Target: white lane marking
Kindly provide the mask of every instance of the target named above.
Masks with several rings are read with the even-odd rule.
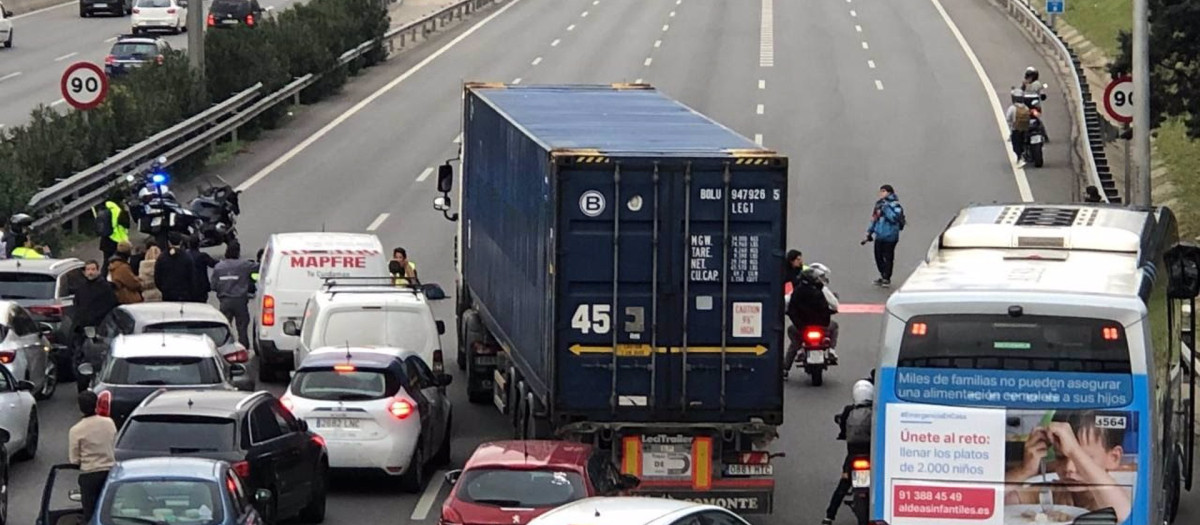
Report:
[[[65,7],[74,5],[78,5],[78,2],[74,0],[71,1],[51,6],[15,16],[10,18],[10,19],[14,20],[35,15],[44,12]]]
[[[760,67],[773,67],[774,60],[773,41],[773,0],[761,0],[760,42]]]
[[[536,66],[540,64],[542,60],[542,57],[538,56],[540,57],[536,57],[532,62],[531,65]]]
[[[669,13],[669,17],[675,17],[676,13],[675,11],[672,11]]]
[[[74,56],[78,55],[78,52],[72,52],[65,55],[63,55],[54,59],[55,62],[61,61]]]
[[[755,134],[754,136],[754,140],[757,145],[761,147],[763,144],[763,135],[761,134]]]
[[[856,32],[862,33],[862,29],[861,25],[855,25]]]
[[[874,82],[875,82],[876,89],[881,91],[885,88],[884,87],[882,83],[881,80],[876,79]]]
[[[663,25],[662,30],[664,32],[668,31],[670,26],[669,27],[669,23],[668,25]]]
[[[378,217],[367,226],[366,231],[374,231],[378,229],[382,224],[390,215],[389,213],[381,213]],[[420,179],[417,180],[420,181]]]
[[[103,41],[105,42],[103,43],[111,43],[116,41],[118,37],[112,37]]]
[[[56,107],[64,103],[65,103],[65,99],[61,98],[55,101],[56,102],[51,103],[51,107]]]
[[[576,28],[575,24],[572,24],[568,26],[566,30],[568,31],[572,31]]]
[[[850,10],[850,13],[851,17],[857,17],[857,14],[855,10]]]
[[[1009,131],[1007,122],[997,94],[989,77],[971,47],[944,8],[938,0],[930,0],[938,11],[971,63],[989,98],[999,132],[1002,138],[1001,144],[1007,153],[1015,180],[1021,197],[1024,202],[1030,202],[1034,200],[1025,171],[1022,167],[1017,167],[1017,160],[1015,155],[1008,146]]]
[[[513,80],[512,84],[516,85],[521,83],[522,79],[522,78],[519,77]]]
[[[458,144],[460,144],[462,141],[463,134],[461,133],[456,136],[456,137],[453,141],[453,143]]]
[[[585,18],[588,16],[589,12],[587,11],[583,11],[580,16]]]
[[[759,80],[758,83],[758,89],[762,90],[766,88],[766,81],[764,80]]]
[[[439,471],[434,474],[416,505],[410,517],[411,521],[422,521],[426,519],[436,500],[444,481],[445,471]]]
[[[876,65],[874,61],[872,60],[868,60],[867,63],[869,67],[869,68],[874,69],[876,68]]]
[[[651,57],[647,57],[644,61],[644,66],[646,66],[646,67],[650,66],[652,62],[652,58]]]
[[[13,78],[17,77],[23,74],[22,72],[18,71],[0,77],[0,82]]]
[[[864,41],[861,44],[863,49],[866,50],[870,49],[869,48],[868,42]]]
[[[559,44],[561,40],[559,39],[555,39],[550,45],[552,46],[550,47],[555,47]]]
[[[662,41],[660,40],[656,40],[654,44],[655,49],[656,48],[660,48],[662,43]]]
[[[426,180],[434,171],[432,167],[427,167],[416,179],[417,182],[422,182]]]
[[[601,2],[598,0],[594,0],[592,4],[593,5],[597,5]]]
[[[765,109],[764,104],[758,104],[756,108],[756,114],[760,115],[764,115]]]
[[[682,1],[683,0],[676,0],[676,5],[681,5]]]
[[[643,83],[643,79],[641,78],[637,78],[634,83],[637,84],[641,84]]]
[[[260,170],[236,188],[240,191],[245,191],[309,147],[318,140],[340,125],[367,106],[405,81],[474,33],[479,29],[514,6],[519,4],[521,0],[513,0],[498,10],[469,28],[461,34],[391,81],[352,107],[267,166]]]

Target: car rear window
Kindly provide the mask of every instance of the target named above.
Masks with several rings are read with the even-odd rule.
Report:
[[[56,278],[52,275],[35,273],[13,272],[0,272],[0,299],[11,300],[38,299],[51,299],[55,298]]]
[[[250,3],[245,0],[215,0],[211,7],[211,12],[215,14],[231,14],[240,15],[250,12]]]
[[[156,479],[116,482],[107,486],[105,501],[101,503],[100,510],[101,523],[108,525],[141,525],[152,522],[157,522],[184,525],[208,525],[222,522],[224,505],[218,486],[214,481]]]
[[[372,400],[395,396],[403,380],[385,370],[356,368],[352,371],[343,370],[341,371],[331,368],[302,368],[292,380],[291,392],[296,396],[307,399],[337,401]]]
[[[381,345],[416,351],[424,350],[428,343],[428,321],[423,314],[413,310],[391,309],[363,309],[335,311],[328,316],[322,336],[323,340],[315,346],[370,346]]]
[[[140,357],[136,358],[117,358],[110,361],[103,379],[104,383],[119,385],[203,385],[220,383],[222,379],[216,365],[212,359],[193,357]]]
[[[218,347],[227,344],[231,341],[231,334],[228,326],[222,323],[195,321],[176,321],[149,325],[144,328],[144,333],[176,333],[208,336]]]
[[[485,469],[467,470],[456,484],[458,488],[456,497],[463,501],[477,504],[504,507],[542,508],[559,506],[588,496],[583,477],[573,472],[550,470],[525,470]]]
[[[167,8],[172,7],[172,0],[138,0],[135,7],[146,8]]]
[[[186,453],[209,452],[222,452],[236,449],[236,437],[234,420],[228,418],[177,416],[135,416],[127,421],[115,448],[149,452]]]
[[[151,43],[123,42],[114,45],[110,54],[120,57],[148,58],[158,54],[158,48],[155,44]]]

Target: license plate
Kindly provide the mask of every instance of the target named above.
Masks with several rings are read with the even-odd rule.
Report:
[[[773,465],[768,464],[764,465],[730,464],[725,466],[725,476],[773,476]]]
[[[96,3],[98,4],[93,4],[93,7],[98,8],[107,8],[108,6],[108,4],[104,3]]]
[[[318,418],[316,421],[316,427],[321,428],[330,428],[353,429],[359,428],[359,420],[346,418]]]
[[[824,351],[808,351],[806,358],[806,362],[812,364],[822,364],[825,362],[825,358]]]
[[[870,471],[864,470],[860,471],[852,471],[852,488],[862,488],[870,486]]]
[[[222,21],[223,24],[228,25],[235,25],[239,23],[239,20],[235,19],[227,19]]]
[[[476,366],[495,366],[497,362],[496,356],[476,356],[474,360]]]
[[[1043,139],[1041,135],[1034,135],[1030,138],[1030,142],[1033,144],[1038,144],[1042,143]]]

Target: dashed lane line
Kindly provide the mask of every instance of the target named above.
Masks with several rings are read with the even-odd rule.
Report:
[[[539,65],[542,61],[542,57],[539,56],[534,59],[530,65],[535,66]]]
[[[867,63],[869,67],[869,68],[874,69],[876,68],[876,65],[874,61],[872,60],[868,60]]]
[[[432,167],[427,167],[416,179],[417,182],[422,182],[426,180],[434,171]]]
[[[367,226],[366,230],[368,232],[377,230],[390,215],[389,213],[381,213],[378,217]],[[427,171],[431,171],[431,168],[427,168]],[[420,181],[420,178],[417,179]]]
[[[58,62],[74,56],[78,55],[78,52],[72,52],[61,56],[54,59],[55,62]]]
[[[760,67],[773,67],[774,61],[773,36],[773,0],[761,0],[760,43]]]
[[[445,473],[444,471],[439,471],[434,474],[416,505],[410,517],[414,521],[422,521],[426,519],[431,511],[443,485]]]
[[[876,89],[881,91],[885,89],[881,81],[877,79],[873,82],[875,82]]]
[[[0,82],[21,76],[23,74],[21,71],[17,71],[3,76],[0,76]]]

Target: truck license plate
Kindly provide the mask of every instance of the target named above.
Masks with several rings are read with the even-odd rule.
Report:
[[[341,418],[318,418],[316,421],[316,427],[322,428],[359,429],[359,420],[355,419]]]
[[[495,366],[497,362],[496,356],[476,356],[474,361],[476,366]]]
[[[862,488],[870,486],[870,471],[864,470],[852,472],[852,488]]]
[[[725,466],[725,476],[773,476],[773,465],[730,464]]]

